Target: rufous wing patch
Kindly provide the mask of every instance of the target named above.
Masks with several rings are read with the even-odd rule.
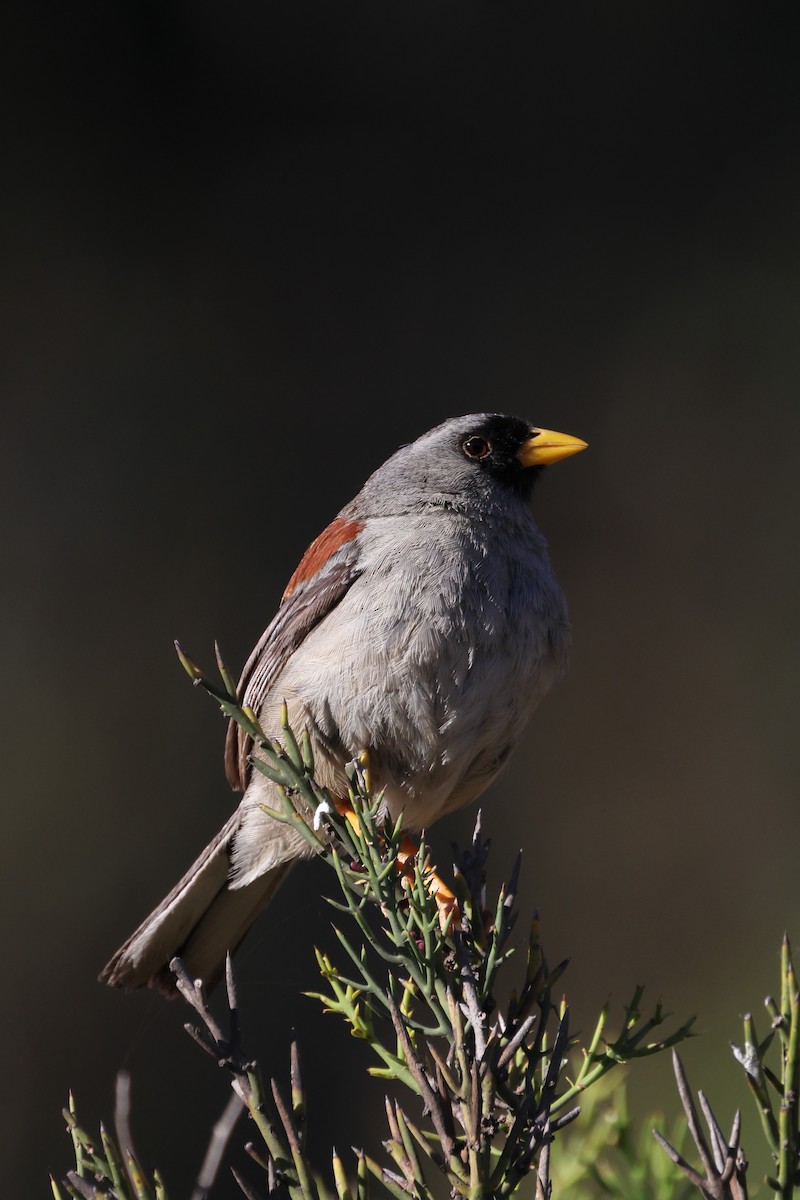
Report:
[[[355,538],[363,528],[363,523],[356,521],[349,521],[340,517],[334,520],[309,546],[289,581],[283,595],[283,600],[288,599],[300,585],[309,581],[318,573],[333,554]]]

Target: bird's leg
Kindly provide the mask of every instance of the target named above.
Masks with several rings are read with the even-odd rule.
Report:
[[[435,869],[427,860],[422,866],[423,876],[427,887],[434,897],[439,911],[440,922],[444,926],[450,919],[453,926],[460,925],[460,916],[456,896],[438,874]],[[398,853],[398,859],[404,880],[413,876],[415,861],[420,847],[410,836],[404,835]]]
[[[437,873],[435,869],[426,862],[423,866],[423,875],[427,886],[435,899],[443,926],[448,920],[453,924],[459,924],[459,915],[457,899],[453,892]],[[419,847],[410,836],[404,835],[398,851],[398,862],[403,882],[408,884],[412,878]],[[334,804],[338,813],[345,818],[354,830],[361,832],[358,817],[349,801],[335,799]]]
[[[349,801],[334,798],[333,804],[340,816],[344,817],[354,830],[359,833],[362,831],[358,817]]]

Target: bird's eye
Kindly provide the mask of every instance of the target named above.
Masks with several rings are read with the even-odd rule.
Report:
[[[492,448],[490,443],[484,438],[477,435],[473,435],[464,442],[462,448],[466,456],[472,459],[481,460],[487,457],[491,452]]]

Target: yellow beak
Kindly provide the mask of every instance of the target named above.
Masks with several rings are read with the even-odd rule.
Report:
[[[523,467],[545,466],[582,451],[587,447],[587,443],[572,436],[545,429],[531,429],[529,439],[524,442],[517,453],[517,458]]]

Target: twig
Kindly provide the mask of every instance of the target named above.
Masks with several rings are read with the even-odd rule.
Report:
[[[117,1141],[123,1156],[123,1161],[135,1155],[130,1123],[131,1105],[131,1083],[129,1071],[121,1070],[117,1074],[115,1084],[115,1095],[114,1124]]]
[[[705,1094],[699,1091],[698,1096],[706,1121],[713,1148],[711,1152],[701,1128],[687,1076],[677,1051],[673,1050],[673,1064],[677,1087],[690,1133],[700,1156],[705,1172],[705,1178],[685,1160],[660,1132],[653,1130],[655,1138],[673,1162],[699,1191],[706,1200],[747,1200],[746,1175],[747,1164],[739,1145],[741,1123],[739,1112],[735,1115],[730,1138],[727,1144]]]
[[[199,1172],[191,1200],[205,1200],[215,1181],[226,1147],[244,1107],[242,1099],[236,1092],[232,1092],[224,1111],[214,1126],[203,1163]]]

